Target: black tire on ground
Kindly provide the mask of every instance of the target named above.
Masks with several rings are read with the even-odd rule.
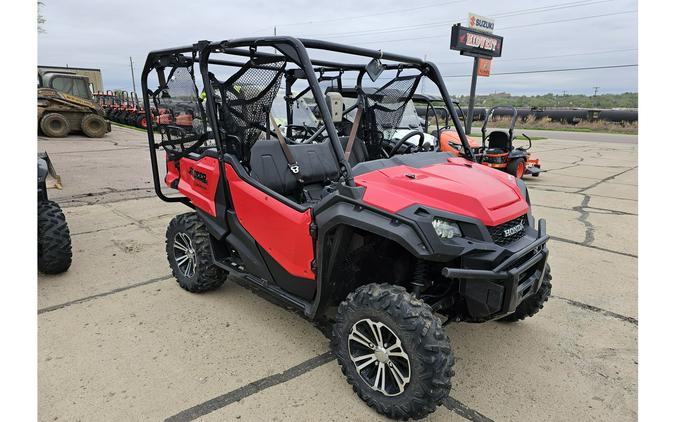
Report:
[[[189,292],[200,293],[215,289],[223,284],[227,276],[228,272],[213,263],[209,235],[204,224],[195,212],[178,215],[172,219],[167,229],[166,236],[166,253],[173,275],[181,287]]]
[[[72,260],[72,255],[71,240],[68,226],[64,215],[58,204],[52,201],[38,201],[38,268],[40,272],[47,274],[56,274],[64,272],[70,267]]]
[[[532,176],[534,177],[538,177],[540,176],[540,172],[535,172],[537,173],[533,173]],[[537,168],[539,168],[538,166]]]
[[[525,160],[522,158],[518,158],[509,162],[506,169],[507,172],[517,178],[521,178],[525,173]],[[520,174],[518,174],[519,172],[520,170]]]
[[[100,138],[104,136],[107,132],[107,123],[104,117],[94,114],[88,114],[83,117],[81,124],[82,130],[87,137],[94,138]]]
[[[535,315],[537,313],[543,308],[545,303],[550,297],[552,289],[552,278],[550,268],[551,267],[547,264],[545,268],[544,278],[539,290],[533,295],[521,302],[514,312],[498,320],[504,322],[516,322]]]
[[[67,136],[70,131],[70,125],[68,121],[62,114],[58,113],[48,113],[43,116],[40,122],[40,127],[42,131],[46,136],[55,138],[59,138]]]
[[[414,298],[402,287],[385,284],[369,284],[355,289],[339,306],[333,331],[333,347],[343,373],[359,397],[381,414],[397,419],[419,419],[433,412],[449,394],[453,372],[454,359],[449,341],[438,318],[434,316],[430,307],[422,301]],[[362,338],[365,333],[367,344],[355,339],[359,334]],[[368,366],[357,369],[357,361],[360,366],[372,361]],[[378,383],[378,379],[385,379],[384,388]],[[383,356],[381,346],[390,351]],[[377,338],[376,329],[381,335]],[[401,354],[408,355],[404,359]],[[380,373],[386,374],[379,378]]]

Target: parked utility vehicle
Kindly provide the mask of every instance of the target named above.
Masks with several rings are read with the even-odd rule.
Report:
[[[193,45],[149,53],[141,76],[147,117],[152,109],[190,108],[195,124],[189,127],[160,122],[147,129],[155,193],[164,201],[184,203],[193,210],[172,219],[166,232],[166,252],[170,267],[180,286],[191,292],[204,292],[219,287],[230,273],[295,306],[311,319],[326,315],[334,317],[333,346],[342,371],[359,396],[379,412],[395,419],[420,418],[430,413],[449,395],[454,359],[443,322],[516,321],[537,313],[551,293],[545,221],[532,217],[526,185],[519,179],[476,163],[437,66],[416,58],[327,42],[286,37],[263,37],[199,42]],[[424,76],[437,85],[464,147],[464,157],[428,149],[421,136],[417,145],[404,146],[405,140],[392,138],[407,104]],[[295,83],[316,101],[322,124],[301,142],[288,142],[270,111],[282,85],[289,94]],[[346,80],[354,81],[359,100],[345,108],[341,90]],[[318,81],[333,72],[338,89],[325,93]],[[368,66],[339,60],[346,55],[372,59]],[[287,95],[287,125],[293,125],[293,95]],[[160,161],[165,184],[176,191],[170,196],[162,191]],[[311,60],[308,52],[318,50],[321,56],[335,59]],[[373,89],[364,90],[364,77],[370,78]],[[354,109],[354,119],[345,118]]]

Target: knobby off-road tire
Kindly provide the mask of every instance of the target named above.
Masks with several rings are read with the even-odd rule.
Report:
[[[516,322],[535,315],[537,313],[543,308],[545,303],[550,298],[552,287],[552,278],[549,265],[547,263],[545,270],[544,278],[542,284],[537,292],[520,303],[514,312],[498,320],[504,322]]]
[[[64,137],[68,135],[70,131],[70,125],[68,121],[62,114],[58,113],[48,113],[43,116],[40,122],[40,127],[42,131],[46,136],[55,138],[59,138]]]
[[[81,124],[81,128],[85,135],[91,138],[100,138],[104,136],[107,132],[107,124],[106,120],[102,117],[98,115],[94,114],[88,114],[83,117]]]
[[[227,272],[213,263],[209,235],[203,223],[195,213],[187,213],[176,216],[172,219],[167,229],[166,236],[166,253],[173,275],[181,287],[189,292],[198,293],[209,291],[217,288],[223,284],[227,276]]]
[[[40,272],[47,274],[56,274],[64,272],[70,267],[72,260],[72,251],[70,233],[64,214],[58,204],[52,201],[38,201],[38,268]]]
[[[339,306],[333,332],[333,347],[343,373],[359,397],[378,412],[391,418],[406,420],[410,418],[419,419],[433,412],[449,394],[453,372],[454,359],[449,341],[438,318],[434,316],[429,306],[422,301],[414,298],[402,287],[385,284],[369,284],[354,290]],[[384,393],[375,389],[380,371],[387,372]],[[401,391],[401,385],[395,381],[391,364],[395,365],[400,375],[399,380],[407,380]],[[373,359],[366,356],[370,353],[378,359],[359,371],[356,364],[362,365]],[[355,339],[364,333],[371,343],[368,347]],[[378,342],[382,343],[392,352],[383,358]],[[379,330],[381,341],[375,338]],[[381,362],[383,369],[379,368]]]

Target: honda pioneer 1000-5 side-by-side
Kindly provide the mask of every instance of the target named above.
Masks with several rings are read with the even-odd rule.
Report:
[[[545,221],[532,218],[526,184],[510,175],[477,163],[436,65],[401,55],[326,42],[285,37],[265,37],[199,42],[189,46],[150,52],[142,73],[144,108],[151,122],[150,109],[190,116],[190,126],[160,122],[147,128],[155,192],[164,201],[184,203],[193,210],[175,217],[167,228],[166,251],[170,266],[180,286],[191,292],[204,292],[219,287],[230,273],[300,309],[310,319],[325,317],[333,321],[333,346],[340,367],[357,394],[380,413],[397,419],[420,418],[432,412],[450,392],[454,360],[444,323],[451,321],[481,322],[493,320],[517,321],[540,311],[551,290]],[[406,105],[424,77],[437,86],[463,145],[460,156],[440,151],[422,136],[394,138]],[[309,96],[319,111],[315,126],[293,120],[298,100]],[[350,88],[358,93],[356,101],[347,106],[341,91]],[[286,104],[283,117],[273,103],[281,93]],[[322,59],[309,58],[315,51]]]

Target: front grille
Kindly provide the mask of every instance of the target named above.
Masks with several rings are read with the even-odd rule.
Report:
[[[503,246],[508,244],[523,237],[526,232],[526,228],[528,224],[527,215],[522,216],[497,226],[487,227],[494,243],[498,245]],[[522,230],[513,230],[516,228],[522,224],[523,228]]]

